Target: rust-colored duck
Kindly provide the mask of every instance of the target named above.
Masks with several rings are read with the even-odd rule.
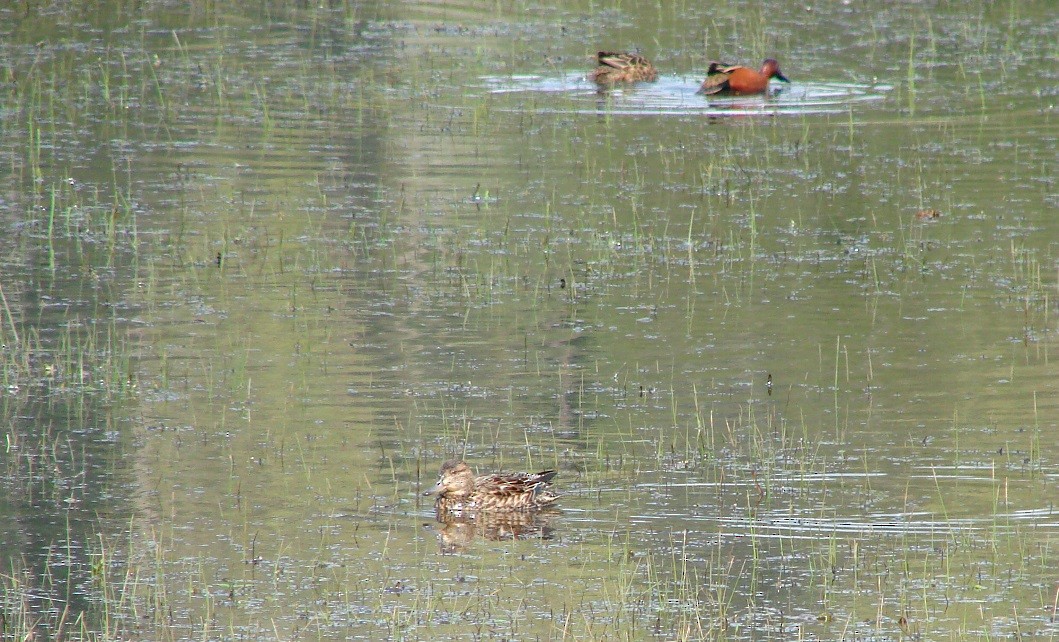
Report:
[[[442,465],[438,482],[432,489],[426,491],[423,495],[436,495],[435,507],[439,511],[493,511],[498,512],[536,509],[551,505],[560,497],[549,490],[551,480],[556,476],[557,470],[547,470],[536,473],[498,473],[476,476],[468,465],[463,461],[452,459]]]
[[[768,89],[769,80],[773,78],[789,83],[789,79],[780,72],[778,60],[770,58],[765,60],[760,71],[743,66],[735,65],[729,65],[719,62],[711,62],[705,79],[697,93],[705,95],[727,94],[744,95],[764,93]]]

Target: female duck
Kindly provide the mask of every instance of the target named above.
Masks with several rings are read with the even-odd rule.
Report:
[[[588,79],[602,85],[613,85],[617,83],[652,82],[657,79],[657,72],[654,66],[644,57],[638,54],[599,51],[597,57],[599,66],[588,75]]]
[[[453,459],[445,462],[442,466],[437,484],[423,495],[437,495],[435,506],[438,511],[511,511],[535,509],[547,506],[557,501],[559,496],[549,490],[550,482],[558,472],[554,470],[546,470],[538,473],[490,474],[476,477],[465,462]]]

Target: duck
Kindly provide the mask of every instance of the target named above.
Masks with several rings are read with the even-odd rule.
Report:
[[[436,495],[435,508],[438,512],[515,511],[537,509],[553,505],[560,497],[549,490],[551,480],[558,474],[556,470],[547,470],[535,473],[496,473],[476,476],[466,462],[452,458],[442,464],[438,481],[434,487],[424,492],[424,496]]]
[[[763,93],[767,90],[771,77],[789,84],[790,80],[780,72],[778,61],[772,57],[764,60],[760,71],[743,66],[726,64],[721,62],[711,62],[705,79],[697,93],[705,95],[727,94],[744,95]]]
[[[599,51],[597,55],[598,67],[588,74],[588,79],[602,85],[613,85],[618,83],[653,82],[657,79],[657,71],[650,61],[641,55],[632,53]]]

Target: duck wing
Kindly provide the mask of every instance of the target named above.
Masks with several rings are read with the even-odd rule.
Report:
[[[558,500],[559,496],[549,491],[549,482],[556,476],[557,471],[547,470],[538,473],[494,474],[481,476],[475,479],[475,501],[483,510],[517,510],[535,508],[550,504]]]
[[[558,473],[554,470],[547,470],[536,473],[518,473],[506,474],[502,473],[480,476],[475,481],[475,486],[477,491],[501,496],[519,494],[531,494],[548,486],[550,482]]]
[[[709,66],[706,78],[697,93],[705,95],[711,95],[730,90],[729,81],[732,74],[737,70],[743,67],[739,65],[731,65],[722,62],[712,61]]]

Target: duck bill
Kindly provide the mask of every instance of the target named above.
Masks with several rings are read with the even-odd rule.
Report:
[[[790,83],[791,81],[779,71],[777,70],[774,75],[774,77],[778,80],[783,82]]]
[[[443,488],[442,482],[440,479],[432,488],[422,493],[424,497],[437,494],[441,492]]]

